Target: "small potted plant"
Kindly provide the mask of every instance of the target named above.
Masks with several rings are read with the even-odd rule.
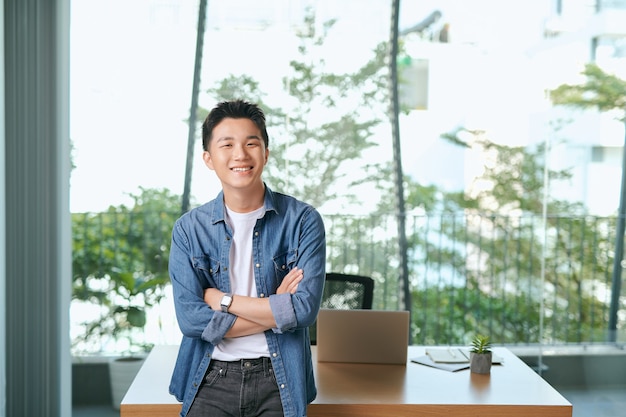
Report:
[[[470,370],[472,373],[485,374],[489,374],[492,366],[492,359],[491,344],[488,336],[478,334],[472,339],[470,353]]]

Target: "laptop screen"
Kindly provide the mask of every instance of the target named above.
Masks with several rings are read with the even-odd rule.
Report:
[[[324,362],[371,363],[380,364],[407,364],[407,359],[409,323],[409,311],[373,310],[358,310],[320,309],[317,321],[317,361]]]

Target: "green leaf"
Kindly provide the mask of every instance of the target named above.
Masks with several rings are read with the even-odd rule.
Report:
[[[137,328],[143,328],[146,323],[146,315],[145,310],[141,309],[137,307],[129,307],[127,310],[127,319],[130,326]]]

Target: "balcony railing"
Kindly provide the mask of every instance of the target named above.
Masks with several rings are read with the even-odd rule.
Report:
[[[491,335],[493,343],[512,344],[584,344],[605,342],[609,323],[616,217],[506,216],[472,213],[412,215],[407,218],[407,228],[412,315],[412,344],[464,344],[477,332]],[[84,283],[84,277],[106,277],[114,274],[110,269],[132,269],[136,276],[145,275],[157,276],[166,273],[171,229],[176,213],[107,213],[73,214],[74,264],[74,281]],[[401,304],[395,219],[392,215],[362,217],[343,215],[326,215],[327,243],[327,271],[353,273],[370,276],[375,280],[374,309],[399,309]],[[619,304],[618,337],[623,338],[626,298],[622,296]]]

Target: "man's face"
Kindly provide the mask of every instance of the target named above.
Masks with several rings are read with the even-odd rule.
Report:
[[[224,118],[213,130],[213,135],[209,145],[209,150],[203,152],[203,158],[207,166],[214,171],[220,180],[225,191],[254,189],[259,186],[263,187],[261,176],[269,155],[269,149],[265,148],[264,142],[260,131],[250,119],[240,118],[242,119]]]

